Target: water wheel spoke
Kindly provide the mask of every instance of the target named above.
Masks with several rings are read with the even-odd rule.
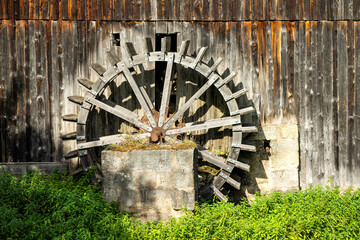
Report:
[[[169,61],[168,59],[166,70],[164,82],[163,92],[161,101],[159,118],[158,125],[161,127],[163,124],[166,116],[167,107],[168,109],[171,94],[172,82],[172,71],[174,60],[174,55],[172,54],[169,55]]]
[[[178,134],[188,132],[203,130],[207,130],[209,129],[238,124],[241,122],[239,114],[234,116],[221,118],[208,120],[204,121],[200,121],[196,122],[186,123],[184,127],[176,129],[171,129],[166,131],[166,134],[169,135]]]
[[[123,62],[120,65],[125,76],[137,98],[147,117],[152,127],[156,127],[156,123],[151,112],[150,107],[152,106],[149,106],[146,100],[148,97],[146,92],[145,91],[141,91],[132,75],[131,74],[129,70],[125,65]],[[147,97],[144,97],[143,93],[144,94],[147,96]]]
[[[165,130],[169,129],[172,124],[185,113],[198,98],[206,91],[218,80],[219,76],[218,75],[214,75],[194,94],[173,116],[164,124],[163,129]]]
[[[108,112],[124,120],[125,120],[146,131],[151,131],[151,127],[146,124],[143,123],[138,120],[138,116],[132,112],[123,107],[120,106],[108,100],[105,100],[101,101],[94,98],[87,98],[86,101],[98,107],[103,110]]]
[[[146,133],[142,134],[134,135],[122,134],[118,134],[101,137],[97,140],[87,142],[79,144],[78,143],[78,148],[84,150],[82,149],[87,149],[111,144],[120,143],[121,143],[127,140],[126,139],[130,138],[134,140],[139,139],[145,138],[150,136],[150,134],[149,133]]]
[[[233,170],[233,166],[231,165],[227,165],[224,158],[215,155],[215,154],[199,145],[197,145],[197,146],[199,157],[208,162],[220,168],[226,170],[224,171],[230,172]]]

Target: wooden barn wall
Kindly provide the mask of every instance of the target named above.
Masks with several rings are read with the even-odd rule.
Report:
[[[89,69],[90,63],[97,62],[110,66],[105,56],[105,50],[111,49],[124,58],[122,47],[113,47],[111,40],[111,32],[120,32],[121,46],[132,40],[138,53],[143,51],[142,39],[149,36],[154,41],[156,32],[178,32],[178,42],[187,39],[191,40],[189,54],[195,54],[201,46],[210,46],[203,60],[210,63],[221,57],[225,59],[218,71],[226,76],[231,71],[239,72],[232,86],[235,91],[244,85],[249,91],[248,96],[253,102],[242,99],[240,105],[254,104],[259,114],[259,120],[256,114],[244,120],[250,122],[260,121],[260,125],[294,123],[299,124],[300,164],[301,184],[303,188],[310,183],[326,183],[331,176],[338,185],[342,186],[359,183],[360,178],[360,106],[360,21],[250,21],[228,22],[128,22],[88,21],[1,20],[0,25],[0,121],[1,161],[60,161],[62,154],[74,147],[73,143],[61,143],[60,134],[75,130],[74,124],[61,122],[61,115],[77,112],[76,106],[67,101],[65,97],[82,92],[75,79],[84,75],[94,80],[95,76]],[[192,75],[181,76],[179,69],[179,81],[183,81],[183,94],[191,94],[191,87],[196,81],[186,82]],[[212,98],[211,92],[190,111],[194,111]],[[218,145],[226,146],[229,139],[225,137]],[[108,120],[100,118],[96,124],[104,124]]]
[[[290,1],[226,0],[194,1],[116,0],[108,1],[52,0],[16,1],[0,0],[0,156],[2,162],[33,161],[60,161],[63,153],[75,148],[74,143],[62,141],[59,135],[76,130],[73,123],[63,123],[60,116],[78,111],[76,106],[66,100],[67,96],[77,94],[82,91],[75,80],[81,75],[94,79],[95,75],[90,69],[90,63],[97,62],[109,66],[105,54],[108,49],[115,51],[123,58],[125,53],[123,49],[112,45],[111,32],[120,33],[121,46],[131,40],[139,53],[143,51],[142,39],[149,36],[154,42],[156,33],[167,32],[178,32],[178,43],[186,39],[191,39],[189,53],[194,54],[203,46],[210,46],[203,60],[210,63],[221,57],[225,59],[218,71],[226,76],[231,71],[239,72],[232,86],[235,91],[244,86],[249,90],[247,97],[253,100],[241,99],[239,105],[253,104],[259,113],[243,119],[247,122],[259,122],[259,125],[297,123],[299,127],[300,161],[300,187],[307,187],[310,183],[325,184],[331,177],[337,185],[346,186],[351,184],[358,186],[360,178],[360,99],[360,0],[321,1],[303,0]],[[197,77],[178,69],[183,88],[178,90],[187,97],[197,86]],[[219,137],[213,142],[207,140],[206,145],[216,148],[227,145],[230,137],[213,132],[210,137]],[[190,116],[213,98],[210,91],[189,110]],[[201,109],[199,118],[220,117],[223,112],[216,109],[209,112]],[[99,114],[95,124],[118,124]],[[149,94],[153,97],[154,90],[148,85]],[[120,78],[114,87],[121,86]],[[176,103],[181,104],[183,100],[178,98]],[[127,92],[126,86],[120,90]],[[113,99],[121,99],[114,94]]]
[[[142,21],[146,20],[207,21],[226,21],[249,20],[359,20],[360,16],[360,0],[245,0],[133,0],[0,0],[0,19],[35,20],[89,20],[93,21],[106,20],[131,20]]]

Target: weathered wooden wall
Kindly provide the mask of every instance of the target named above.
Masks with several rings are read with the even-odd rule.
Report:
[[[61,122],[61,115],[77,112],[75,105],[67,102],[66,97],[81,92],[76,80],[79,76],[96,77],[89,69],[89,65],[95,61],[109,66],[104,51],[111,48],[122,57],[124,53],[121,47],[113,46],[111,40],[111,32],[120,33],[121,46],[128,41],[133,41],[137,51],[142,52],[142,39],[149,37],[155,42],[155,33],[178,32],[178,43],[186,39],[191,39],[189,53],[193,54],[203,46],[210,46],[203,61],[213,61],[220,57],[224,58],[219,72],[235,71],[239,72],[234,83],[234,89],[241,89],[241,81],[249,90],[248,97],[253,99],[261,124],[276,124],[295,123],[299,124],[300,164],[301,187],[305,187],[312,183],[325,183],[331,176],[338,185],[357,185],[360,181],[360,105],[360,4],[360,0],[338,1],[242,1],[238,0],[230,1],[97,1],[40,1],[14,1],[0,0],[0,121],[1,161],[60,161],[63,152],[75,147],[70,143],[62,144],[60,134],[74,130],[74,124]],[[184,94],[190,94],[191,86],[184,81]],[[212,97],[211,92],[192,111]],[[216,145],[226,145],[228,138],[226,137]],[[246,121],[257,121],[255,115]],[[241,104],[250,104],[244,100]]]
[[[253,0],[140,0],[0,0],[0,19],[35,20],[93,20],[97,21],[104,20],[134,20],[138,21],[147,20],[206,21],[226,21],[249,20],[355,20],[360,18],[360,0],[354,0]]]

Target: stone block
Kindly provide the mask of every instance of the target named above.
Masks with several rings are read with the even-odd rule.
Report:
[[[117,201],[122,209],[133,213],[135,217],[139,217],[144,220],[152,220],[167,219],[181,215],[180,207],[184,206],[189,209],[194,209],[197,193],[197,172],[195,159],[197,158],[195,149],[181,149],[179,150],[140,150],[129,152],[122,152],[106,150],[102,152],[102,166],[104,177],[103,183],[104,197],[107,201]]]
[[[278,136],[282,139],[298,139],[298,128],[297,124],[281,124],[283,125],[279,125],[279,132],[280,136]]]
[[[297,168],[299,165],[299,152],[297,151],[282,151],[275,154],[270,157],[271,167],[273,169],[293,168]]]
[[[296,168],[292,168],[294,169],[277,170],[273,170],[271,174],[272,182],[272,190],[276,189],[277,190],[286,191],[296,189],[298,189],[299,183],[298,169]]]

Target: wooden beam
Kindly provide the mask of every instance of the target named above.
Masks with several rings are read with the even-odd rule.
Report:
[[[255,111],[255,108],[251,106],[249,107],[243,108],[238,110],[231,113],[231,115],[235,115],[237,114],[244,115]]]
[[[73,122],[77,122],[78,118],[78,114],[69,114],[62,116],[62,119],[65,121]]]
[[[188,101],[166,122],[163,127],[164,131],[165,130],[169,129],[172,124],[182,115],[183,115],[185,111],[189,109],[192,104],[209,88],[218,80],[219,76],[215,74],[214,74]]]
[[[87,98],[86,101],[108,112],[125,120],[146,131],[150,131],[153,129],[152,128],[144,123],[141,122],[134,117],[134,113],[133,113],[125,108],[110,102],[111,101],[100,101],[94,98]]]
[[[210,187],[214,192],[215,196],[218,197],[219,200],[227,202],[228,200],[224,194],[223,195],[219,189],[218,189],[213,185],[210,186]]]
[[[234,164],[235,167],[243,170],[247,172],[250,172],[250,165],[239,161],[237,161],[233,159],[228,158],[227,161],[229,163]]]
[[[97,72],[99,76],[103,76],[103,75],[106,71],[107,70],[106,67],[98,63],[95,63],[91,65],[92,69],[96,72]]]
[[[165,115],[168,108],[171,94],[172,82],[172,71],[174,60],[174,54],[169,54],[168,59],[169,57],[167,64],[164,82],[163,91],[160,109],[158,125],[159,126],[161,127],[163,124],[166,116]]]
[[[119,57],[112,51],[107,51],[106,54],[108,59],[110,63],[114,66],[119,62],[121,61]]]
[[[217,119],[214,119],[203,121],[194,122],[185,124],[185,127],[174,129],[170,129],[166,131],[166,135],[170,135],[177,134],[194,131],[205,130],[206,130],[219,127],[228,126],[241,123],[241,120],[239,115],[235,115],[235,116],[226,117]]]
[[[146,138],[150,136],[150,133],[146,133],[142,134],[134,135],[122,134],[118,134],[101,137],[100,136],[99,140],[91,141],[78,144],[78,149],[85,149],[102,146],[111,144],[120,143],[124,142],[129,137],[134,140]]]
[[[61,135],[62,140],[75,140],[76,138],[76,132],[72,132],[65,134]]]
[[[128,69],[122,61],[120,65],[124,75],[129,83],[136,96],[146,115],[151,125],[155,128],[157,125],[154,119],[149,106],[135,80]],[[144,94],[148,95],[146,93],[146,92]]]
[[[84,101],[84,97],[75,95],[76,96],[68,96],[68,100],[76,104],[81,105],[82,105]]]
[[[234,93],[226,98],[225,97],[225,101],[227,101],[231,100],[235,98],[235,99],[246,94],[247,93],[247,89],[243,88],[245,89],[242,89]]]
[[[86,89],[91,90],[94,83],[95,82],[93,82],[86,78],[81,78],[77,80],[79,83],[81,85],[86,88]]]
[[[252,145],[242,144],[238,144],[234,143],[233,142],[232,147],[236,147],[241,149],[242,150],[253,152],[256,152],[256,147]]]
[[[215,71],[216,71],[217,68],[222,61],[223,60],[222,58],[218,58],[216,62],[211,66],[209,71],[206,73],[206,77],[207,77],[212,73]]]
[[[241,183],[235,180],[226,174],[225,174],[222,172],[220,172],[218,176],[224,178],[227,183],[228,183],[235,188],[239,190],[240,190]]]
[[[226,170],[224,171],[230,172],[233,170],[233,166],[229,165],[226,164],[224,158],[216,156],[211,152],[208,150],[200,146],[197,147],[198,151],[199,157],[212,164],[220,168]]]
[[[206,51],[208,47],[202,47],[199,52],[194,62],[190,67],[190,68],[194,69],[196,68],[198,63],[200,62],[205,54]]]

